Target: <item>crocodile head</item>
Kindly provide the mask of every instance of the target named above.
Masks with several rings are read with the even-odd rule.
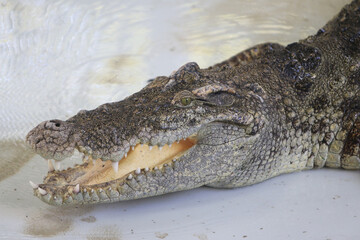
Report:
[[[169,77],[157,77],[142,90],[121,101],[102,105],[93,110],[87,111],[83,110],[66,121],[52,120],[43,122],[29,132],[26,138],[27,142],[35,152],[48,160],[49,170],[42,184],[35,184],[31,182],[36,196],[48,203],[56,205],[108,202],[141,198],[194,188],[204,185],[216,186],[225,181],[234,171],[238,171],[252,143],[257,136],[255,129],[259,129],[262,123],[261,117],[252,110],[247,111],[249,105],[263,101],[262,96],[241,92],[233,85],[234,81],[227,81],[237,76],[231,69],[221,73],[220,69],[200,69],[196,63],[188,63]],[[84,163],[65,170],[60,169],[60,162],[73,155],[75,149],[84,155]],[[55,160],[55,166],[51,160]]]

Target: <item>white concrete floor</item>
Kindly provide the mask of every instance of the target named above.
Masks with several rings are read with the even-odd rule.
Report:
[[[284,175],[250,187],[231,190],[203,188],[146,199],[105,205],[71,208],[64,208],[48,206],[33,196],[28,181],[41,182],[47,168],[44,161],[27,150],[23,143],[24,137],[30,129],[43,120],[56,118],[65,119],[82,109],[91,109],[105,102],[119,100],[143,87],[148,79],[161,75],[167,75],[188,61],[197,61],[202,68],[219,62],[256,43],[271,41],[286,44],[314,33],[334,15],[349,1],[341,0],[268,1],[260,0],[222,1],[218,0],[176,1],[68,1],[5,1],[0,2],[0,239],[35,239],[43,237],[57,239],[214,239],[360,239],[360,176],[358,171],[324,169]],[[80,161],[75,156],[71,161]]]

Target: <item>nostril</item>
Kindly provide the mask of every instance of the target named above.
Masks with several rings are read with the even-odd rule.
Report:
[[[61,122],[57,120],[51,120],[48,122],[54,123],[55,127],[60,127],[61,126]]]

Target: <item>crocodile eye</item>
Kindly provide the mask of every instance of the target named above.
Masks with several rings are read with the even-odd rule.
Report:
[[[185,97],[181,98],[181,103],[183,106],[187,106],[192,102],[192,98],[188,97]]]

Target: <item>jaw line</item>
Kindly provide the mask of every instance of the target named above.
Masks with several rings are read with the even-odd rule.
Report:
[[[148,172],[162,171],[164,167],[172,167],[176,161],[181,161],[181,157],[193,148],[196,144],[196,134],[193,134],[186,139],[173,143],[171,147],[164,145],[161,151],[158,146],[153,146],[151,150],[148,145],[137,144],[134,149],[129,151],[127,156],[118,162],[119,170],[118,175],[116,175],[110,160],[106,161],[102,161],[100,158],[96,159],[92,159],[91,155],[86,154],[83,152],[85,159],[84,163],[65,170],[57,171],[50,171],[44,179],[44,183],[37,186],[41,189],[34,189],[36,195],[40,196],[44,196],[44,191],[53,195],[62,195],[66,193],[76,193],[80,191],[90,191],[96,189],[102,188],[110,184],[122,184],[140,174],[144,174]],[[147,161],[143,158],[149,153],[156,156],[164,151],[170,151],[170,155],[158,161],[151,161],[141,166],[133,167],[137,165],[132,164],[131,158],[139,151],[143,151],[148,148],[148,152],[143,152],[141,161]],[[171,153],[171,149],[180,149],[179,153],[175,151]],[[125,167],[130,164],[130,167]]]

